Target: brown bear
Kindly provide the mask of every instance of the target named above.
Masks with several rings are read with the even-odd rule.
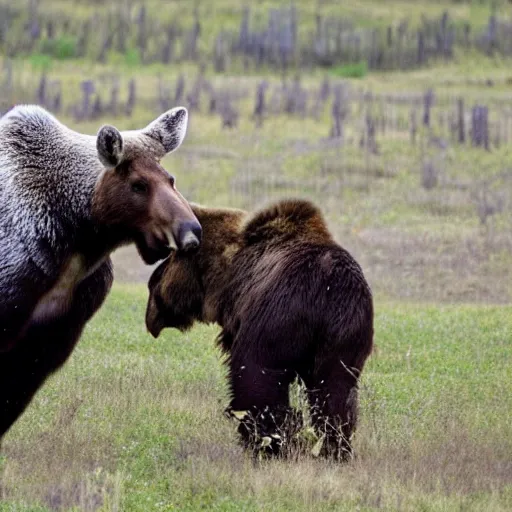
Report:
[[[358,404],[358,380],[373,343],[373,303],[371,291],[360,266],[351,255],[334,241],[319,210],[310,201],[293,199],[278,202],[251,215],[241,210],[208,208],[197,205],[191,206],[203,229],[202,246],[195,254],[175,253],[157,267],[149,281],[150,294],[146,314],[146,326],[155,338],[165,326],[185,331],[195,322],[217,322],[222,328],[218,341],[228,357],[231,400],[228,410],[240,420],[239,431],[244,445],[256,451],[264,447],[267,454],[278,454],[287,441],[285,423],[296,414],[290,409],[289,386],[297,376],[304,382],[308,397],[312,422],[319,436],[323,436],[322,455],[342,460],[352,455],[351,438],[356,425]]]

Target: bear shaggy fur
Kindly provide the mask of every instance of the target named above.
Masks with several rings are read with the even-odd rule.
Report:
[[[186,133],[188,113],[185,108],[175,108],[162,115],[143,129],[121,133],[113,126],[103,126],[95,136],[80,134],[66,127],[44,109],[36,106],[17,106],[0,119],[0,439],[21,414],[45,379],[65,362],[79,338],[84,326],[104,301],[113,279],[109,254],[121,245],[134,242],[146,264],[168,257],[171,246],[183,249],[199,245],[200,226],[189,205],[174,187],[174,179],[158,163],[161,158],[179,147]]]
[[[287,422],[299,416],[290,409],[289,386],[298,375],[305,384],[313,426],[319,436],[324,436],[320,454],[342,460],[352,455],[351,438],[356,425],[358,405],[358,381],[373,344],[373,304],[371,291],[360,266],[349,253],[334,241],[319,210],[310,202],[303,200],[283,200],[252,215],[240,210],[207,208],[197,205],[191,205],[203,228],[203,239],[199,251],[191,255],[174,253],[157,267],[149,281],[150,294],[146,315],[146,325],[155,338],[165,326],[187,331],[195,322],[217,322],[222,328],[218,342],[228,356],[230,389],[232,397],[228,410],[240,420],[239,431],[244,445],[254,450],[265,447],[264,453],[277,454],[286,442]]]

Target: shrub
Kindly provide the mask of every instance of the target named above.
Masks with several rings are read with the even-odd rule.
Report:
[[[63,35],[54,39],[47,39],[42,41],[40,50],[42,54],[48,55],[60,60],[68,59],[76,57],[77,53],[76,49],[77,45],[76,39],[72,36],[68,35]]]
[[[367,75],[368,70],[367,61],[361,61],[357,63],[353,63],[345,65],[332,68],[331,73],[338,77],[345,78],[362,78]]]
[[[126,65],[130,67],[134,67],[139,65],[140,63],[140,56],[139,51],[135,48],[131,48],[126,51],[124,58]]]

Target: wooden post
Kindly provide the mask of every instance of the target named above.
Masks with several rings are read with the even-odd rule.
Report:
[[[423,124],[428,127],[430,127],[431,111],[431,109],[433,105],[435,97],[434,98],[434,93],[432,89],[428,89],[424,96],[424,107]]]
[[[457,100],[457,108],[458,118],[457,127],[458,141],[461,145],[465,143],[465,130],[464,107],[464,101],[462,97]]]
[[[410,117],[410,126],[411,142],[414,146],[416,143],[416,137],[418,129],[417,122],[417,111],[415,107],[414,106],[411,110]]]
[[[265,93],[269,85],[267,81],[264,80],[258,84],[256,95],[256,99],[254,111],[253,116],[258,126],[262,125],[265,109]]]
[[[91,80],[86,80],[81,83],[81,87],[83,96],[82,101],[82,111],[81,113],[84,119],[89,118],[91,106],[91,98],[95,91],[95,83]]]
[[[42,77],[41,77],[36,96],[37,100],[37,103],[42,106],[46,106],[47,88],[47,79],[46,74],[43,73]]]
[[[421,66],[426,62],[425,43],[424,33],[422,31],[418,31],[418,39],[417,60],[417,66]]]
[[[184,74],[180,74],[177,80],[175,94],[174,100],[176,104],[179,104],[182,100],[184,96],[185,86]]]
[[[343,134],[342,111],[341,87],[337,87],[334,92],[334,98],[331,111],[332,119],[331,138],[338,138],[343,142]]]
[[[136,83],[134,79],[131,79],[128,86],[128,97],[125,112],[127,116],[131,116],[136,103]]]

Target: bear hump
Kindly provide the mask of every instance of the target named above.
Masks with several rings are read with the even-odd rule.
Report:
[[[305,199],[283,199],[259,211],[246,221],[243,231],[245,243],[250,244],[266,240],[280,240],[284,238],[303,237],[310,241],[323,241],[330,244],[332,239],[320,209],[310,201]]]

